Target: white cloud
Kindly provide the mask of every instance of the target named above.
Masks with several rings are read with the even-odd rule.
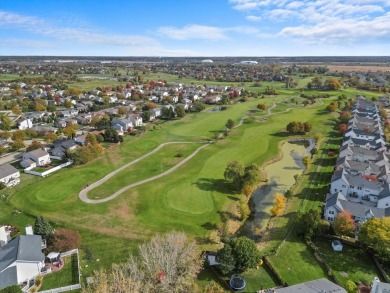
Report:
[[[336,43],[344,44],[342,43],[362,39],[390,39],[390,15],[388,12],[387,14],[372,20],[362,20],[358,21],[352,20],[341,20],[330,22],[322,22],[312,26],[305,26],[285,27],[278,35],[297,38],[311,42]]]
[[[161,27],[158,30],[158,34],[177,40],[201,39],[210,40],[221,40],[229,38],[224,34],[223,30],[217,27],[198,25],[188,25],[182,28],[179,28],[171,26]]]
[[[305,5],[305,3],[301,1],[295,1],[291,2],[286,5],[286,9],[295,9]]]
[[[384,40],[390,38],[389,30],[390,31],[389,13],[390,0],[278,0],[270,1],[266,0],[229,0],[233,8],[247,14],[251,11],[255,11],[257,16],[254,18],[265,22],[268,20],[272,21],[267,24],[268,30],[262,29],[262,34],[276,33],[280,37],[290,37],[297,38],[304,41],[326,43],[332,43],[344,40],[352,41],[363,40],[367,38]],[[278,22],[278,25],[273,26],[271,22]],[[247,20],[251,20],[252,16],[246,16]],[[275,27],[278,27],[279,33],[275,32]]]
[[[36,17],[17,14],[4,11],[0,11],[0,27],[14,27],[40,35],[57,39],[68,40],[73,40],[85,44],[101,44],[123,46],[139,46],[147,44],[156,44],[156,41],[148,37],[136,35],[120,35],[108,33],[102,33],[92,29],[73,27],[58,27],[42,19]]]
[[[250,21],[254,21],[254,22],[262,20],[261,19],[261,17],[259,16],[252,15],[248,15],[247,17],[246,15],[246,19]]]
[[[160,27],[157,31],[159,35],[165,36],[171,39],[178,40],[186,40],[199,39],[216,41],[221,40],[225,40],[229,39],[228,34],[230,32],[234,32],[244,34],[256,34],[260,32],[257,28],[249,26],[221,27],[198,25],[192,24],[193,25],[188,25],[181,28],[169,26],[167,27]]]
[[[234,5],[233,8],[240,11],[251,10],[264,6],[270,5],[273,2],[270,0],[230,0],[229,2],[233,4]]]

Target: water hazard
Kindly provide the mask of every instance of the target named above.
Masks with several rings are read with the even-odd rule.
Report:
[[[301,175],[304,169],[304,166],[302,162],[302,157],[309,155],[311,150],[315,146],[314,139],[310,139],[297,143],[291,143],[287,142],[283,144],[281,149],[282,159],[266,166],[263,171],[267,176],[269,182],[265,185],[260,187],[253,192],[250,204],[252,214],[244,224],[239,234],[245,235],[251,238],[258,238],[265,229],[270,217],[270,210],[274,202],[273,194],[278,193],[285,194],[295,182],[294,175]]]

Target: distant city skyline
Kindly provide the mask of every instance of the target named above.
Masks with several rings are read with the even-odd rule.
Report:
[[[390,0],[306,0],[302,1],[288,0],[167,0],[163,1],[119,0],[104,1],[80,0],[59,0],[53,1],[33,0],[0,0],[0,55],[101,56],[249,56],[388,56],[390,51]]]

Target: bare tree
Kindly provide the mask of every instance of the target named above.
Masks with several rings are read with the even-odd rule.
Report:
[[[86,293],[93,292],[121,293],[122,292],[190,292],[195,279],[201,268],[203,262],[198,249],[194,241],[189,240],[185,234],[180,232],[171,232],[164,235],[158,235],[152,238],[150,242],[143,244],[139,246],[139,258],[131,257],[126,263],[119,265],[114,264],[110,272],[100,271],[94,273],[94,283],[82,291]]]

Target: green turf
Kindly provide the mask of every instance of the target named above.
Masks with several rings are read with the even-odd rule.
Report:
[[[214,209],[214,205],[210,190],[208,191],[200,192],[195,182],[187,180],[176,185],[172,186],[166,190],[165,195],[164,193],[167,206],[176,210],[192,214],[201,214],[213,211]]]
[[[172,144],[167,145],[157,152],[149,156],[137,163],[128,167],[117,174],[101,185],[88,192],[88,197],[94,199],[107,197],[122,188],[128,185],[157,175],[173,167],[194,152],[202,144]],[[155,146],[155,144],[147,141],[136,148],[141,149],[147,149]],[[177,154],[182,154],[182,157],[178,157]]]
[[[273,267],[278,272],[282,279],[288,283],[288,285],[292,285],[321,278],[327,278],[327,275],[319,265],[312,252],[300,238],[293,236],[288,239],[282,246],[278,252],[268,258]]]
[[[347,281],[351,280],[357,283],[362,282],[369,285],[375,277],[381,277],[380,273],[371,257],[365,252],[358,248],[352,247],[347,245],[343,245],[343,251],[341,252],[334,251],[331,246],[331,240],[317,240],[313,242],[318,248],[324,258],[330,267],[338,282],[344,287],[345,287]]]
[[[77,259],[77,255],[71,255],[63,258],[64,265],[59,271],[48,274],[44,276],[40,290],[42,291],[72,285],[78,284],[79,282],[78,276]]]
[[[277,287],[278,284],[276,282],[273,278],[270,271],[263,265],[263,266],[258,269],[251,269],[245,272],[243,275],[247,284],[246,288],[241,291],[242,292],[246,292],[251,293],[256,292],[260,290],[265,289]]]

